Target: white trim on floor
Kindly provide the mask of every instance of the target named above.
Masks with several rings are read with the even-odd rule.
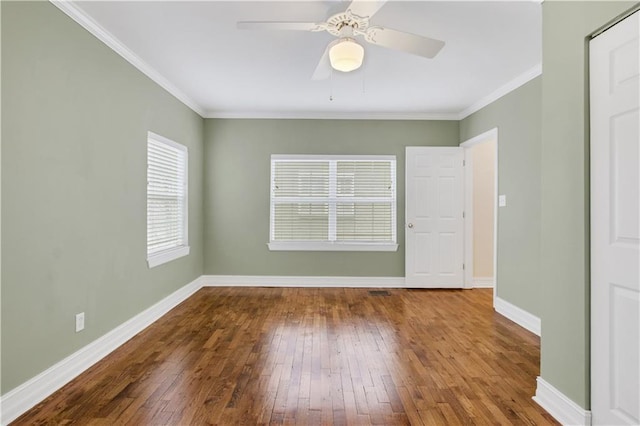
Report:
[[[252,276],[230,275],[202,275],[202,285],[210,287],[281,287],[336,287],[359,288],[405,288],[405,281],[404,277],[333,277],[311,276]]]
[[[472,280],[472,288],[493,288],[495,284],[495,282],[494,277],[473,277]]]
[[[591,412],[581,407],[541,377],[537,377],[537,383],[536,394],[532,399],[537,403],[563,425],[583,425],[587,426],[591,425]]]
[[[11,422],[83,372],[160,318],[176,306],[188,298],[202,287],[201,276],[124,323],[70,355],[36,376],[0,397],[1,416],[0,424],[5,425]]]
[[[533,333],[539,336],[541,335],[541,320],[536,316],[498,297],[495,297],[494,307],[497,312],[519,325]]]
[[[39,374],[0,397],[0,425],[6,425],[30,409],[146,328],[203,287],[334,287],[357,288],[405,288],[405,277],[333,277],[311,276],[249,276],[227,275],[203,275],[168,296],[149,308]],[[539,335],[541,320],[497,297],[495,310],[522,326]]]

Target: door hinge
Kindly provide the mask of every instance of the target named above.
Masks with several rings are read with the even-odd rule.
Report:
[[[463,214],[462,215],[464,219],[465,217],[465,213],[463,210]]]
[[[466,166],[466,160],[463,160],[463,167]]]
[[[463,262],[462,269],[465,270],[465,265]]]

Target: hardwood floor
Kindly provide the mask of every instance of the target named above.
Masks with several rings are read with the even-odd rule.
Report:
[[[257,288],[205,288],[13,423],[19,425],[46,424],[136,425],[267,424],[403,424],[422,425],[461,424],[556,424],[552,418],[531,400],[539,370],[539,338],[492,311],[491,290],[413,290],[395,289],[371,294],[367,289]]]

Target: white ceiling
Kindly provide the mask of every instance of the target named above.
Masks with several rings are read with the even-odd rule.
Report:
[[[427,59],[365,43],[365,62],[361,70],[346,75],[335,71],[331,80],[312,81],[311,76],[326,46],[334,38],[327,33],[237,30],[236,22],[241,20],[322,21],[332,14],[346,9],[349,1],[317,1],[256,2],[238,1],[103,1],[81,1],[58,6],[117,50],[124,56],[202,115],[209,117],[285,117],[460,118],[540,73],[541,51],[541,3],[528,1],[472,2],[390,1],[371,19],[371,23],[446,41],[446,45],[434,59]]]

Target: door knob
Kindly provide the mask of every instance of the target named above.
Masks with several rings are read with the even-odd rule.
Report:
[[[412,223],[408,223],[407,227],[408,225],[408,228],[413,228],[414,225]]]

